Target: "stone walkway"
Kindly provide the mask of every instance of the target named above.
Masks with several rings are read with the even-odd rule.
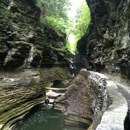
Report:
[[[120,91],[127,101],[129,110],[130,110],[130,87],[127,87],[121,84],[117,83],[119,91]]]
[[[121,84],[118,90],[119,83],[118,85],[109,78],[102,74],[98,73],[96,74],[98,74],[103,78],[107,77],[106,78],[107,84],[107,88],[110,96],[111,96],[113,100],[113,104],[111,105],[110,106],[108,110],[104,113],[100,124],[98,126],[96,130],[124,130],[124,120],[126,116],[128,108],[127,102],[125,98],[119,91],[119,90],[123,92],[126,96],[126,98],[130,99],[129,98],[129,93],[126,94],[128,88],[128,90],[129,90],[128,86],[127,89],[122,89],[122,85]]]
[[[127,102],[129,109],[130,111],[130,81],[124,79],[120,79],[120,77],[116,76],[109,75],[107,74],[108,77],[110,77],[110,79],[114,81],[116,84],[120,93],[124,96]]]

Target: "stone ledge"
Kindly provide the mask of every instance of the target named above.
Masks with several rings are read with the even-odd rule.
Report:
[[[127,102],[120,92],[118,90],[117,85],[106,76],[102,74],[95,72],[90,72],[90,76],[92,73],[93,77],[95,75],[96,79],[97,78],[105,79],[107,84],[106,83],[106,87],[108,91],[110,97],[112,98],[113,102],[109,107],[108,110],[105,111],[103,115],[100,123],[96,129],[97,130],[114,130],[112,129],[119,130],[124,130],[124,120],[126,116],[128,108],[127,106]]]

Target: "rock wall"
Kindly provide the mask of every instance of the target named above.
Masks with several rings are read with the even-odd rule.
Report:
[[[56,67],[59,66],[65,67],[66,63],[66,59],[65,40],[66,36],[63,32],[54,30],[48,26],[44,24],[41,18],[41,10],[36,4],[33,0],[1,0],[0,3],[0,129],[7,129],[11,125],[12,121],[15,121],[15,118],[20,116],[31,109],[34,106],[40,103],[43,103],[45,96],[45,87],[46,87],[58,80],[59,81],[68,80],[68,76],[70,78],[72,76],[68,75],[68,71],[64,68]],[[43,67],[45,69],[40,69]],[[52,67],[48,69],[47,67]]]
[[[46,68],[38,70],[36,69],[31,69],[20,71],[0,71],[0,130],[6,130],[16,122],[20,119],[21,121],[24,117],[23,115],[27,112],[29,112],[32,107],[38,104],[43,104],[46,97],[45,87],[51,87],[55,81],[67,81],[67,83],[69,78],[71,77],[68,72],[67,69],[65,69],[57,67],[52,67],[54,68],[44,69]]]
[[[87,3],[90,8],[91,14],[91,21],[88,29],[86,34],[79,40],[77,48],[79,52],[79,54],[83,56],[83,57],[87,56],[89,61],[89,62],[93,64],[95,70],[109,75],[110,78],[111,76],[113,80],[117,82],[121,82],[121,84],[126,85],[126,83],[129,89],[130,74],[130,65],[129,61],[130,57],[129,53],[130,51],[130,34],[129,36],[130,28],[130,1],[128,0],[113,0],[115,1],[109,0],[86,0]],[[117,116],[110,116],[108,117],[110,111],[108,110],[104,115],[101,122],[101,126],[100,124],[97,129],[113,129],[114,126],[116,130],[117,129],[123,129],[123,119],[122,122],[118,123],[118,119],[115,120],[115,124],[117,124],[117,128],[116,127],[113,122],[107,119],[109,118],[113,118]],[[117,108],[111,109],[113,109],[115,114],[122,116],[123,114],[125,112],[120,113]],[[119,109],[124,107],[126,101],[123,99],[119,105]],[[115,87],[115,88],[114,92],[117,89],[113,83],[113,87]],[[117,95],[118,95],[119,91],[116,91],[116,94]],[[124,90],[130,92],[127,89]],[[116,110],[119,113],[115,113]],[[122,126],[118,125],[122,123]],[[115,79],[118,78],[118,80]],[[119,100],[116,101],[119,102]],[[122,119],[122,117],[119,118]],[[115,98],[117,97],[112,97]]]
[[[126,100],[118,90],[117,85],[106,76],[102,74],[97,72],[87,71],[83,69],[80,72],[73,81],[71,85],[69,86],[68,90],[64,95],[55,100],[56,104],[54,108],[55,110],[62,111],[65,115],[65,124],[74,126],[79,125],[77,126],[82,127],[88,130],[110,130],[114,129],[123,130],[124,128],[124,121],[127,113],[128,105],[127,107],[127,102]]]
[[[100,122],[102,115],[106,110],[111,103],[112,103],[111,99],[108,94],[106,81],[105,76],[103,77],[99,75],[94,73],[88,72],[86,70],[82,69],[78,75],[75,78],[72,83],[69,87],[68,91],[66,92],[64,96],[59,97],[55,102],[56,102],[55,109],[56,110],[64,112],[66,116],[65,119],[65,124],[70,125],[76,126],[77,125],[81,127],[88,128],[92,125],[93,129],[94,130]]]
[[[93,112],[92,110],[90,111],[91,108],[90,105],[89,99],[87,95],[87,90],[89,90],[89,88],[87,80],[87,73],[85,72],[80,72],[75,78],[72,82],[68,89],[68,90],[64,95],[55,100],[56,103],[54,107],[55,110],[62,111],[65,115],[65,124],[67,125],[74,126],[78,126],[76,125],[87,128],[91,125],[92,121]]]
[[[57,32],[52,29],[49,27],[44,25],[41,19],[41,9],[35,4],[33,0],[28,1],[24,0],[19,1],[17,0],[1,0],[0,5],[0,35],[0,68],[5,68],[3,69],[12,68],[19,68],[17,67],[27,68],[31,66],[33,67],[37,67],[39,65],[46,66],[50,65],[53,66],[60,65],[64,65],[66,61],[65,60],[64,56],[66,52],[64,48],[65,44],[65,39],[66,35],[61,32]]]
[[[130,28],[130,1],[128,0],[113,0],[115,1],[109,0],[86,0],[90,9],[91,13],[91,21],[88,29],[86,34],[84,36],[79,42],[77,47],[80,54],[84,56],[86,55],[89,57],[89,61],[92,62],[95,67],[96,70],[99,71],[103,70],[111,73],[115,73],[123,75],[129,78],[130,74],[130,61],[129,63],[130,55],[130,43],[129,45],[130,39],[130,34],[129,36]],[[83,49],[86,48],[85,50]]]

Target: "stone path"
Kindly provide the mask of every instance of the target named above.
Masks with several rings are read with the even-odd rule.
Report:
[[[127,102],[129,109],[130,111],[130,81],[124,79],[120,79],[120,77],[116,76],[109,75],[107,74],[108,77],[110,77],[110,79],[114,81],[116,84],[120,93],[124,96]]]
[[[121,84],[117,83],[118,87],[118,88],[121,93],[125,98],[127,100],[129,111],[130,109],[130,87],[127,87]]]
[[[119,91],[119,89],[126,95],[126,98],[128,97],[129,100],[129,93],[126,94],[126,88],[125,90],[120,88],[118,89],[118,87],[116,83],[111,80],[109,79],[111,78],[106,77],[107,85],[107,87],[109,94],[113,99],[113,103],[114,104],[110,105],[109,109],[105,112],[102,118],[101,122],[98,126],[96,130],[124,130],[124,120],[126,116],[128,108],[127,103],[127,102],[125,98]],[[105,76],[99,73],[100,76],[104,78]]]

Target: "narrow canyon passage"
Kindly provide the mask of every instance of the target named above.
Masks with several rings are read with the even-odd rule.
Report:
[[[40,129],[45,126],[47,130],[55,129],[58,130],[109,130],[130,130],[130,115],[129,111],[130,95],[130,0],[79,0],[77,1],[71,0],[11,0],[0,0],[0,130],[27,130],[33,130]],[[20,125],[16,128],[12,126],[18,123]],[[34,126],[30,123],[34,122]],[[32,125],[30,129],[28,125]],[[54,109],[48,109],[52,107]]]

